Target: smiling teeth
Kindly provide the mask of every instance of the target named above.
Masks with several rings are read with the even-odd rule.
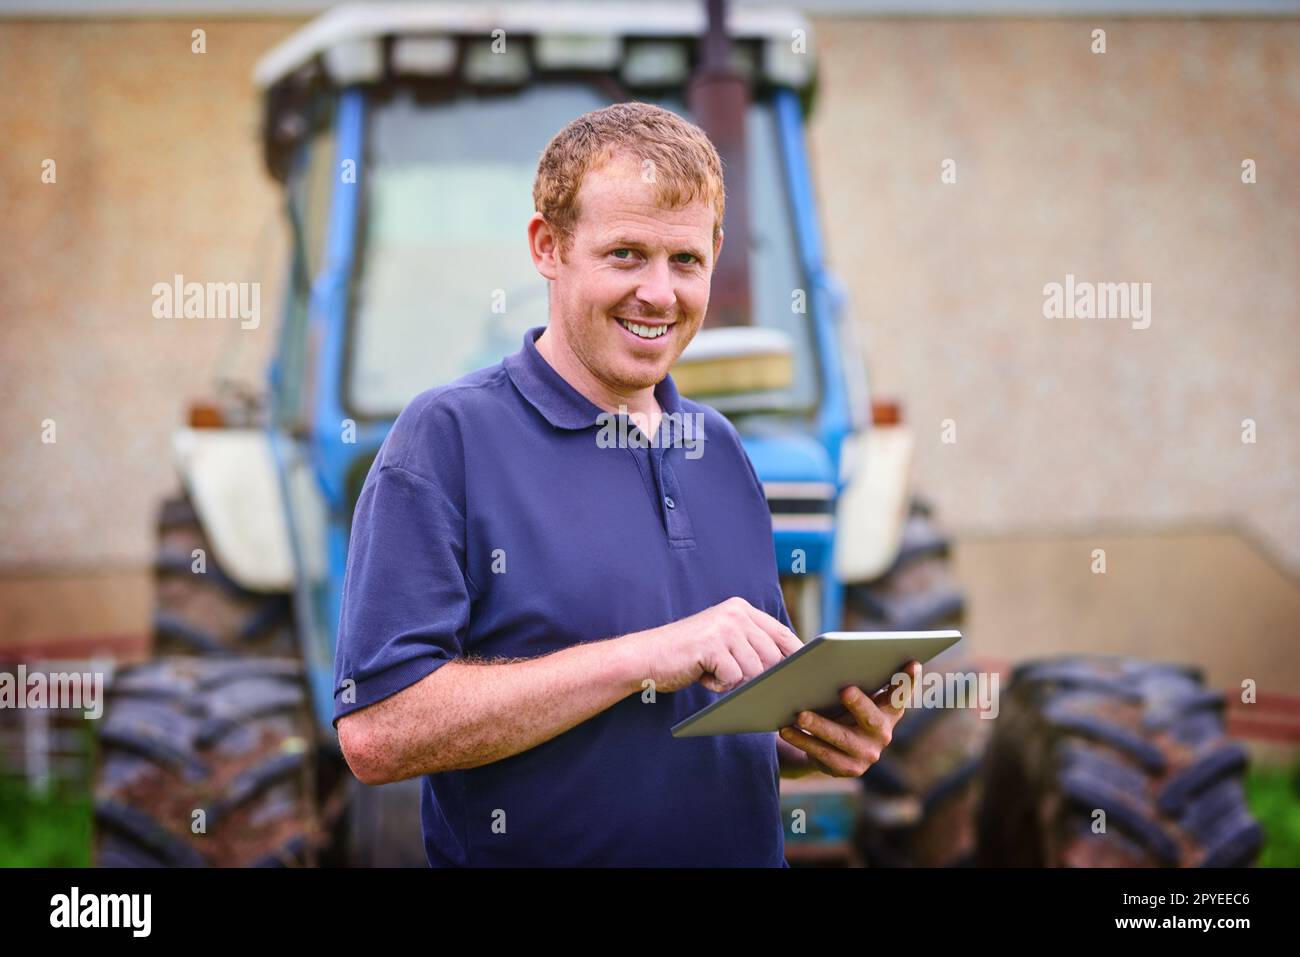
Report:
[[[642,338],[651,339],[664,335],[670,327],[666,325],[658,326],[649,326],[633,323],[622,319],[618,319],[619,323],[625,328]]]

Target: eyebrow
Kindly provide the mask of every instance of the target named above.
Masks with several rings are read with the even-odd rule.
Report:
[[[642,249],[646,248],[646,243],[629,237],[619,237],[610,240],[601,245],[607,248],[615,248],[628,247]],[[691,254],[702,263],[707,261],[706,254],[689,245],[677,250],[672,255],[683,253]]]

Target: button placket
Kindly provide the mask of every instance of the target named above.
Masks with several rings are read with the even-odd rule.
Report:
[[[658,465],[653,447],[640,447],[630,441],[625,450],[631,457],[644,483],[647,492],[655,509],[661,520],[661,525],[667,530],[666,522],[663,516],[664,507],[663,500],[664,495],[658,476]]]
[[[665,525],[670,540],[676,542],[693,542],[693,531],[677,477],[672,464],[674,449],[659,448],[658,465],[655,476],[656,486],[660,489],[664,508]]]

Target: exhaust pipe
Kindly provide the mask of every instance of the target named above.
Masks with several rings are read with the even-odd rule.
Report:
[[[688,106],[696,122],[711,139],[722,161],[726,186],[725,240],[712,279],[709,309],[702,325],[706,327],[750,325],[752,320],[749,273],[750,238],[746,160],[746,116],[751,97],[748,79],[731,64],[732,43],[725,24],[726,0],[706,0],[707,26],[696,68],[688,87]]]

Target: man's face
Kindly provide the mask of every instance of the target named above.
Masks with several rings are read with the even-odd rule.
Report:
[[[588,372],[619,394],[641,390],[659,383],[699,329],[707,309],[712,271],[721,240],[713,245],[714,212],[702,199],[675,211],[656,205],[653,184],[643,180],[641,164],[632,156],[621,155],[585,176],[578,197],[581,214],[564,257],[538,261],[540,271],[554,282],[550,324],[560,326],[565,340]]]

